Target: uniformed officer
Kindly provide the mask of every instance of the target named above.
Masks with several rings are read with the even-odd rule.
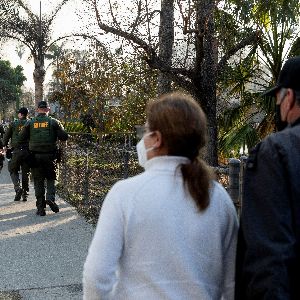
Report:
[[[4,156],[4,152],[2,138],[4,134],[4,129],[2,124],[0,124],[0,173],[3,167],[3,163],[5,159]]]
[[[0,139],[2,143],[2,139],[4,135],[5,131],[3,126],[4,125],[0,123]]]
[[[7,151],[7,147],[10,141],[10,144],[12,153],[12,157],[8,164],[8,168],[14,187],[16,193],[14,201],[20,201],[21,197],[23,198],[23,201],[27,201],[29,190],[29,178],[30,168],[27,162],[27,158],[29,153],[28,148],[28,139],[26,139],[21,142],[19,138],[19,134],[22,129],[27,121],[28,109],[25,107],[21,107],[18,112],[18,119],[10,123],[4,135],[3,142],[4,146],[4,150]],[[19,174],[20,168],[22,172],[22,179],[20,184],[20,179]]]
[[[37,211],[37,215],[42,216],[46,215],[45,209],[47,204],[54,213],[59,212],[59,208],[55,201],[55,185],[57,165],[57,140],[66,141],[68,137],[68,135],[59,121],[49,116],[50,108],[45,100],[38,103],[37,111],[38,115],[27,122],[20,134],[22,139],[29,138],[29,149],[32,155],[31,161],[36,200]],[[46,196],[45,193],[45,180],[46,182]]]
[[[236,280],[236,300],[258,299],[271,300],[277,299],[288,300],[300,300],[300,184],[299,180],[300,172],[300,79],[300,56],[288,59],[281,70],[276,86],[265,94],[272,96],[276,99],[278,117],[277,128],[282,130],[272,134],[265,139],[252,151],[247,163],[244,181],[244,189],[241,219],[238,241]]]

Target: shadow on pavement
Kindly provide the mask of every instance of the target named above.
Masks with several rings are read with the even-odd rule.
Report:
[[[72,206],[60,199],[56,199],[61,212],[54,214],[47,205],[46,211],[47,215],[42,217],[36,215],[34,190],[31,184],[29,197],[27,202],[14,202],[14,192],[7,169],[7,165],[5,165],[0,175],[0,291],[0,300],[2,294],[18,291],[28,299],[54,299],[52,295],[59,294],[55,299],[81,299],[82,295],[81,286],[83,266],[95,228],[83,219]],[[46,290],[50,298],[44,298]],[[77,287],[74,291],[71,287]]]

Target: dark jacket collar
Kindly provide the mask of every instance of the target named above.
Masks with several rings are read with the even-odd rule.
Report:
[[[297,120],[290,124],[291,127],[293,127],[300,124],[300,116]]]

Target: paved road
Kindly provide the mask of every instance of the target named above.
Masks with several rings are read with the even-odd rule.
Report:
[[[0,300],[11,300],[9,299],[50,300],[57,299],[66,300],[70,299],[74,300],[82,299],[82,287],[81,282],[83,265],[94,230],[93,226],[87,223],[83,218],[78,215],[75,209],[60,199],[56,199],[61,211],[55,215],[47,206],[46,217],[35,216],[35,206],[34,191],[31,184],[28,202],[14,202],[14,192],[7,169],[6,164],[0,175]]]

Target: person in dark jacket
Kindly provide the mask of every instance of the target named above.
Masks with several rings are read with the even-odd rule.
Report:
[[[37,210],[37,215],[42,216],[46,215],[45,209],[47,204],[54,213],[59,212],[59,208],[55,201],[55,185],[57,166],[57,144],[58,140],[67,141],[68,135],[59,121],[49,116],[50,108],[46,101],[39,101],[37,110],[38,115],[27,122],[20,134],[21,139],[29,139],[29,149],[32,155],[31,158],[31,167],[34,184]],[[46,192],[45,189],[45,180],[46,182]]]
[[[5,132],[2,124],[0,124],[0,173],[3,167],[3,163],[5,159],[3,145],[2,138]]]
[[[16,193],[14,201],[20,201],[22,196],[23,201],[27,201],[29,190],[29,178],[30,168],[27,162],[28,152],[28,139],[20,142],[19,138],[19,134],[23,127],[27,121],[28,109],[25,107],[23,107],[18,110],[18,118],[10,123],[4,135],[3,140],[4,150],[8,152],[7,147],[10,141],[11,150],[10,148],[9,150],[12,154],[11,158],[8,163],[8,168],[14,187]],[[19,173],[21,169],[22,174],[22,178],[21,183]]]
[[[269,136],[256,147],[248,158],[244,182],[244,189],[237,255],[236,274],[236,289],[235,298],[242,300],[252,299],[279,300],[300,299],[300,165],[300,57],[295,57],[287,60],[280,73],[276,86],[265,94],[276,97],[277,110],[282,124],[286,123],[288,127]],[[285,126],[277,126],[281,129]]]
[[[2,142],[0,139],[0,173],[3,167],[3,164],[5,159],[3,145],[2,147]]]

